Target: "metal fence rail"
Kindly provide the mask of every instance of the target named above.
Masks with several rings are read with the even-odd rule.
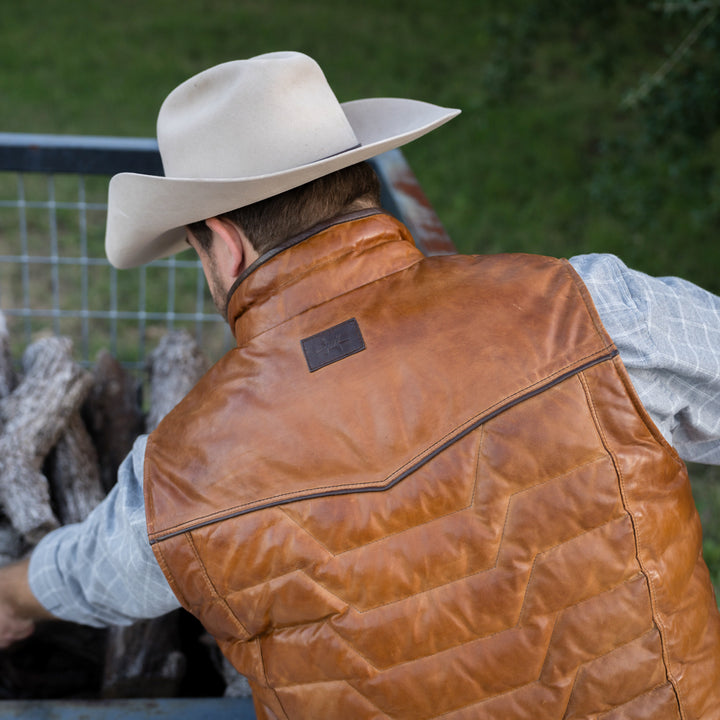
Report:
[[[191,251],[133,270],[116,271],[104,257],[104,238],[108,176],[121,171],[162,174],[156,141],[152,139],[14,134],[0,133],[0,309],[6,317],[14,349],[18,352],[40,333],[67,334],[74,342],[79,361],[88,366],[100,349],[107,349],[126,366],[141,369],[156,340],[167,330],[184,328],[191,332],[212,360],[233,344],[229,329],[217,313],[207,291],[200,263]],[[409,226],[422,250],[430,254],[454,251],[452,246],[399,150],[395,150],[371,161],[381,179],[384,206]]]

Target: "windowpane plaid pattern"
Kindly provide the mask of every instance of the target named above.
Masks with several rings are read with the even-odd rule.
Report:
[[[673,277],[655,278],[629,269],[615,256],[594,254],[575,257],[571,262],[586,284],[606,328],[617,347],[643,404],[665,437],[685,460],[720,465],[720,298],[687,281]]]
[[[133,449],[119,469],[117,485],[82,524],[64,526],[42,539],[31,555],[29,575],[30,587],[40,602],[51,612],[59,618],[93,626],[127,625],[139,619],[158,616],[178,608],[179,604],[153,555],[147,536],[142,484],[142,472],[147,436],[141,436],[135,443]]]

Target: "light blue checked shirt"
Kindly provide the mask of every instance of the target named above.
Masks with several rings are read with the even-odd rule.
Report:
[[[653,278],[628,268],[614,256],[597,254],[574,257],[571,262],[589,289],[605,327],[616,344],[642,402],[662,433],[686,460],[720,464],[720,298],[678,278]],[[30,566],[31,589],[46,608],[60,618],[97,626],[132,623],[136,619],[158,616],[180,607],[153,555],[147,537],[142,487],[143,462],[146,440],[143,435],[121,467],[117,485],[102,504],[80,525],[66,526],[44,538],[33,553]]]

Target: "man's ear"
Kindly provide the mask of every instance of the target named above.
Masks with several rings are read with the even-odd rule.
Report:
[[[226,218],[212,217],[205,221],[210,230],[222,240],[221,248],[224,252],[224,258],[227,262],[226,267],[233,277],[238,277],[254,258],[250,257],[255,254],[252,245],[240,227]]]

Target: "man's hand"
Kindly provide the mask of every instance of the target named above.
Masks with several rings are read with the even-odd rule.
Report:
[[[0,649],[6,648],[12,644],[29,636],[34,630],[34,622],[17,615],[11,607],[3,604],[0,608]]]
[[[28,574],[29,558],[0,568],[0,648],[5,648],[12,644],[29,636],[33,632],[35,621],[54,618],[37,600],[31,592],[28,581]]]

